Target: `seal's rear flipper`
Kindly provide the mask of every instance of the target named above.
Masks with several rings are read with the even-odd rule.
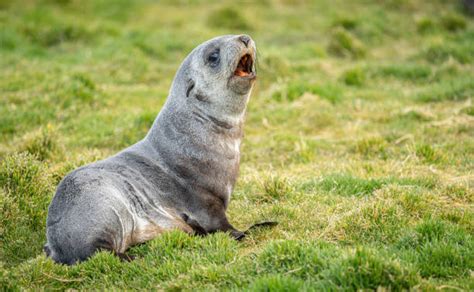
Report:
[[[264,221],[262,222],[256,223],[248,228],[248,229],[243,233],[248,234],[251,229],[263,227],[273,227],[279,224],[275,221]]]

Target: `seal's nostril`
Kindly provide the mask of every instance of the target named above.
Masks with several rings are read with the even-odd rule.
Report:
[[[243,42],[245,45],[247,47],[250,41],[250,37],[246,35],[241,35],[239,38],[239,40]]]

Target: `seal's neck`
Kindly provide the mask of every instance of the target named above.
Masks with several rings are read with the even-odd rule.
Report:
[[[164,144],[172,144],[187,143],[186,147],[193,147],[197,144],[203,144],[208,143],[208,150],[216,151],[212,140],[224,140],[228,141],[233,140],[240,144],[240,140],[242,136],[246,109],[246,100],[241,112],[236,112],[231,109],[227,112],[224,111],[220,112],[211,111],[207,108],[200,107],[171,97],[169,97],[153,124],[145,139],[149,141],[157,150],[162,149]],[[175,145],[180,148],[186,145]]]

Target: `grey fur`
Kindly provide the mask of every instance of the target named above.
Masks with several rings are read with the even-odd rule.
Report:
[[[233,75],[241,56],[250,53],[255,61],[255,45],[252,40],[247,46],[240,36],[228,35],[212,39],[195,48],[183,62],[176,75],[166,102],[146,137],[130,147],[109,158],[79,168],[71,172],[62,180],[50,205],[47,221],[47,243],[44,251],[56,262],[72,264],[86,259],[99,249],[109,249],[120,255],[132,245],[152,239],[164,231],[177,228],[189,233],[205,234],[220,231],[228,232],[238,240],[245,234],[237,230],[228,222],[225,212],[238,174],[240,155],[239,150],[246,107],[256,75],[241,77]],[[219,50],[220,60],[217,64],[209,60],[209,55]]]

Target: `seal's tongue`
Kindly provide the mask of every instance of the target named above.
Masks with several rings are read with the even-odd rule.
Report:
[[[252,67],[253,63],[252,58],[249,54],[245,54],[240,60],[236,69],[234,73],[234,75],[242,77],[249,76],[252,71]]]

